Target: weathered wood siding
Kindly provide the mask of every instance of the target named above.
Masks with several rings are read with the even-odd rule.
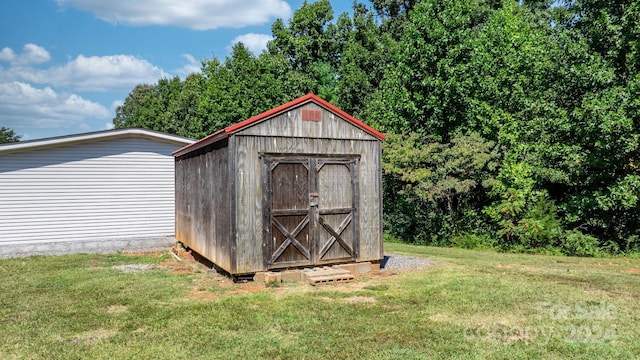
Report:
[[[263,252],[262,248],[263,234],[263,200],[261,172],[262,161],[260,153],[291,153],[317,155],[332,154],[347,154],[360,155],[358,166],[358,179],[360,192],[358,208],[360,241],[358,261],[380,260],[382,255],[381,210],[381,199],[380,142],[376,140],[344,139],[334,139],[340,134],[324,133],[327,138],[311,138],[303,137],[304,133],[300,133],[301,137],[285,137],[291,135],[285,133],[280,136],[255,136],[255,131],[251,131],[252,136],[246,136],[248,130],[254,130],[250,128],[233,135],[235,146],[234,152],[236,171],[234,175],[237,192],[235,193],[236,209],[235,217],[236,227],[235,239],[237,248],[237,273],[248,273],[263,270]],[[269,125],[282,121],[281,117],[269,120]],[[322,122],[315,122],[313,126],[322,127]],[[292,115],[293,121],[301,121]],[[354,137],[366,137],[355,134]]]
[[[140,138],[117,138],[115,139],[18,152],[0,155],[0,246],[65,242],[96,241],[149,237],[172,237],[174,232],[174,169],[172,153],[180,144]]]
[[[316,138],[371,140],[378,141],[375,137],[348,122],[337,115],[313,103],[309,103],[290,110],[280,115],[241,131],[243,135],[270,136],[280,137],[282,136],[293,137]],[[321,121],[302,121],[302,110],[311,110],[320,111],[321,117]]]
[[[230,242],[232,238],[231,233],[231,195],[232,189],[230,185],[229,148],[226,143],[217,143],[217,147],[201,150],[195,154],[176,159],[176,239],[193,249],[228,272],[233,272],[232,266]]]
[[[382,213],[380,157],[383,135],[313,95],[313,93],[224,129],[177,153],[176,168],[176,238],[235,276],[276,268],[325,264],[350,261],[374,261],[382,259]]]

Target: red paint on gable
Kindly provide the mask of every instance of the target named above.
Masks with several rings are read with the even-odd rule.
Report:
[[[308,109],[302,109],[301,112],[301,120],[304,121],[310,121],[321,122],[322,112],[321,110]]]

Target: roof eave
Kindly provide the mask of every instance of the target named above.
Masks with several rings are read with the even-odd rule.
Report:
[[[50,138],[30,140],[31,141],[19,142],[0,146],[0,154],[5,153],[11,153],[63,146],[92,141],[100,141],[115,138],[138,137],[165,141],[179,145],[192,144],[195,140],[169,134],[138,128],[126,128],[119,129],[86,133],[76,134]]]
[[[172,155],[175,157],[179,157],[191,152],[192,152],[210,145],[222,140],[228,137],[230,135],[223,129],[221,130],[209,135],[202,139],[198,141],[191,144],[185,146],[173,152]]]

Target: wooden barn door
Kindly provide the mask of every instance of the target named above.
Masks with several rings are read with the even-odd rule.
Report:
[[[358,244],[358,220],[357,205],[358,201],[357,160],[349,158],[337,158],[286,156],[265,156],[263,166],[263,211],[265,227],[263,245],[265,264],[266,268],[276,268],[314,265],[350,261],[357,258]]]

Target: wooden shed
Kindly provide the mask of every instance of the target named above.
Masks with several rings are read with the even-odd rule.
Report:
[[[313,94],[309,94],[271,110],[226,128],[174,152],[176,169],[176,239],[234,276],[245,275],[268,270],[349,262],[380,261],[383,256],[382,232],[381,163],[381,145],[384,135]]]

